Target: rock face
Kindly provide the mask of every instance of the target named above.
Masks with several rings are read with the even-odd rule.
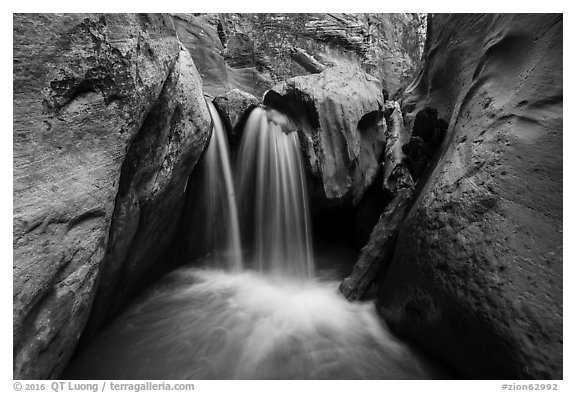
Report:
[[[562,78],[562,15],[435,15],[430,19],[424,66],[418,79],[407,92],[403,107],[413,109],[412,115],[427,106],[437,108],[439,118],[450,119],[438,164],[426,183],[402,227],[392,263],[380,286],[379,309],[394,331],[418,344],[465,377],[506,379],[517,378],[562,378],[563,323],[562,298],[562,140],[563,97]]]
[[[356,68],[333,67],[321,73],[303,77],[296,77],[276,86],[265,95],[263,103],[273,107],[287,114],[298,124],[305,161],[314,181],[312,192],[313,200],[324,206],[354,206],[358,203],[366,190],[372,183],[379,169],[379,158],[385,142],[385,124],[382,110],[384,105],[381,86],[377,79],[368,75]]]
[[[183,189],[182,177],[194,164],[194,156],[206,138],[205,131],[192,128],[208,126],[207,110],[202,106],[191,120],[183,120],[189,115],[191,103],[201,93],[192,73],[185,102],[165,106],[169,109],[180,106],[180,110],[173,109],[171,134],[166,148],[158,152],[140,150],[145,146],[155,146],[155,137],[167,138],[165,132],[152,132],[155,108],[166,80],[174,79],[174,65],[180,57],[178,71],[182,76],[190,63],[182,59],[179,43],[169,16],[157,15],[82,15],[14,15],[14,126],[13,317],[14,379],[56,378],[67,364],[88,317],[102,268],[109,265],[109,249],[117,237],[141,236],[146,227],[162,226],[157,221],[165,218],[142,214],[137,219],[138,230],[120,218],[139,211],[131,202],[124,201],[145,194],[147,204],[139,209],[146,214],[152,200],[166,191]],[[156,165],[132,171],[133,158],[144,159]],[[160,249],[165,246],[162,238],[148,237],[148,241]],[[140,269],[132,264],[125,273],[132,273]],[[186,144],[198,142],[198,147],[191,148]],[[203,136],[189,137],[201,131]]]
[[[175,236],[184,203],[184,197],[188,179],[208,141],[210,126],[210,116],[201,89],[201,80],[189,54],[186,50],[181,50],[175,66],[165,82],[160,96],[149,112],[131,145],[123,164],[108,245],[102,266],[100,283],[85,333],[87,340],[106,317],[114,314],[137,288],[140,281],[154,267],[165,265],[170,254],[167,248]]]
[[[214,96],[220,95],[233,88],[239,88],[260,98],[265,91],[274,84],[293,77],[322,71],[324,66],[360,66],[365,72],[378,78],[385,89],[392,93],[405,86],[411,81],[420,62],[425,34],[425,17],[421,14],[262,14],[208,14],[202,15],[180,14],[174,15],[174,20],[180,39],[192,54],[202,76],[207,94]],[[303,55],[307,60],[302,63]]]
[[[224,55],[224,48],[214,25],[210,23],[211,18],[207,16],[193,16],[189,14],[173,14],[172,18],[180,40],[192,56],[202,78],[204,91],[209,96],[214,97],[224,94],[229,90],[237,88],[261,98],[262,93],[274,84],[268,75],[259,71],[253,64],[246,64],[228,63]]]

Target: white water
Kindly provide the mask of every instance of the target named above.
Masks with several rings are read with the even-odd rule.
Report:
[[[287,134],[282,131],[282,122],[289,121],[278,112],[257,107],[251,113],[246,123],[238,157],[238,183],[239,205],[242,212],[242,231],[253,252],[256,265],[258,270],[277,277],[311,278],[314,273],[314,263],[312,253],[310,222],[304,171],[297,132]]]
[[[111,326],[100,334],[87,352],[71,366],[65,378],[86,379],[402,379],[429,378],[430,374],[410,349],[393,337],[375,313],[373,304],[350,303],[339,295],[335,284],[287,279],[276,281],[255,272],[230,273],[225,271],[184,268],[166,277],[160,286],[135,304]]]
[[[204,171],[203,181],[198,192],[204,193],[198,208],[202,210],[201,219],[204,224],[204,232],[199,234],[212,255],[217,254],[224,254],[223,267],[233,271],[242,271],[243,263],[238,216],[232,171],[229,160],[229,152],[227,139],[222,122],[213,104],[208,102],[209,110],[213,121],[212,136],[202,160]],[[213,258],[219,261],[223,258]]]
[[[223,270],[184,267],[168,275],[98,335],[90,347],[71,364],[64,377],[70,379],[403,379],[428,378],[432,375],[417,355],[392,335],[376,313],[373,303],[349,303],[339,293],[336,282],[320,282],[314,275],[307,196],[297,133],[284,134],[280,124],[287,119],[273,111],[255,108],[247,121],[239,156],[238,181],[243,233],[255,262],[245,262],[251,269],[241,271],[242,264],[237,212],[225,138],[217,112],[210,106],[215,128],[204,161],[208,168],[207,199],[198,207],[221,219],[208,219],[207,240],[220,247],[210,254],[208,266],[220,266]],[[216,242],[219,235],[227,240],[224,245]]]

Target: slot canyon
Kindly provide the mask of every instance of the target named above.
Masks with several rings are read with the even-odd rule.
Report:
[[[563,379],[563,14],[331,14],[13,14],[13,379],[147,380],[194,379]]]

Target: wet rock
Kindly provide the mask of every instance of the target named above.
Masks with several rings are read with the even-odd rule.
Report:
[[[242,91],[238,89],[233,89],[225,94],[217,97],[212,101],[218,111],[225,127],[228,133],[228,139],[230,144],[234,146],[239,146],[241,137],[242,127],[250,110],[259,104],[259,100],[251,94]]]
[[[382,89],[379,81],[356,68],[332,67],[321,73],[304,77],[296,77],[276,86],[265,95],[263,103],[284,112],[299,125],[301,141],[307,167],[314,181],[312,195],[316,203],[326,206],[356,206],[366,190],[372,183],[379,170],[379,158],[385,143],[385,126],[382,109],[384,104],[381,93]]]
[[[430,20],[425,65],[419,77],[403,98],[403,108],[413,114],[432,106],[449,125],[445,142],[441,144],[438,164],[431,173],[400,231],[393,261],[380,286],[379,310],[396,334],[414,342],[465,378],[523,379],[562,378],[563,329],[562,324],[562,102],[562,15],[434,15]],[[423,148],[430,133],[417,133],[420,141],[413,148]]]
[[[14,115],[13,147],[14,151],[13,260],[13,323],[14,379],[33,379],[56,378],[68,362],[88,317],[103,266],[110,236],[130,236],[135,227],[111,223],[117,215],[133,206],[121,204],[115,207],[117,195],[126,184],[122,179],[128,172],[122,169],[128,158],[162,90],[163,85],[179,56],[179,43],[169,17],[162,15],[93,15],[15,14],[14,19]],[[158,193],[173,175],[169,171],[179,172],[168,159],[158,173],[158,182],[149,183],[152,193]],[[146,217],[135,217],[138,225],[142,225]]]

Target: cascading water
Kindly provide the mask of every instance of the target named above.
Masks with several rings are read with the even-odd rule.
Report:
[[[226,219],[209,221],[228,241],[221,245],[229,261],[224,270],[183,267],[166,276],[99,334],[89,348],[72,362],[63,378],[72,379],[399,379],[430,378],[434,372],[408,347],[393,337],[378,316],[372,303],[349,303],[338,293],[337,282],[323,282],[313,277],[314,272],[306,191],[297,133],[284,133],[282,129],[288,119],[273,110],[254,108],[245,126],[237,168],[242,231],[253,261],[247,259],[246,266],[257,268],[241,271],[242,259],[231,172],[228,165],[225,136],[216,110],[210,106],[214,122],[214,132],[203,162],[207,167],[209,196],[204,205],[196,208]],[[212,258],[219,259],[217,251]],[[216,202],[224,195],[223,202]]]
[[[309,215],[304,172],[297,132],[285,133],[282,128],[289,120],[275,110],[266,110],[257,106],[251,113],[245,126],[238,159],[238,178],[239,202],[242,213],[242,227],[245,238],[253,243],[254,258],[259,271],[280,277],[312,278],[314,271],[314,264],[312,254]]]
[[[243,267],[243,263],[237,207],[227,139],[222,122],[214,105],[210,102],[207,103],[212,119],[212,131],[211,138],[202,159],[198,164],[201,169],[197,181],[192,185],[196,187],[195,210],[192,221],[193,226],[200,229],[193,233],[195,244],[192,245],[210,255],[210,266],[219,267],[233,271],[240,271]]]

